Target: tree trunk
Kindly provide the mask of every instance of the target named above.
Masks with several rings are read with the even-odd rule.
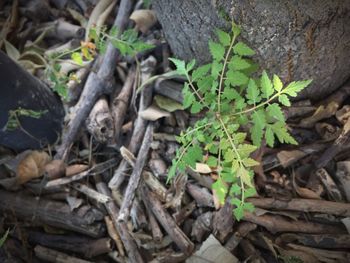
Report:
[[[64,113],[64,109],[60,98],[42,82],[30,74],[21,67],[2,52],[0,50],[0,131],[0,145],[6,146],[15,150],[22,150],[30,148],[40,148],[49,143],[53,143],[57,140],[62,128]],[[31,110],[37,112],[41,112],[40,117],[36,118],[32,116],[25,116],[18,111],[23,108],[26,111]],[[17,112],[16,116],[8,117],[11,112]],[[14,123],[13,127],[9,127],[9,121]]]
[[[301,94],[299,98],[319,99],[328,95],[346,81],[350,74],[350,1],[336,0],[332,1],[324,0],[251,0],[247,1],[233,0],[204,0],[200,1],[192,0],[173,1],[169,0],[153,0],[153,5],[168,41],[175,56],[187,60],[194,58],[201,63],[207,62],[211,59],[207,43],[209,38],[214,36],[213,29],[216,27],[229,29],[229,21],[232,19],[242,27],[241,39],[257,52],[256,59],[262,68],[266,69],[270,74],[274,73],[280,75],[285,82],[294,80],[313,79],[313,84]]]

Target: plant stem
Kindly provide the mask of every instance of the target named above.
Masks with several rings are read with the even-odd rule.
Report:
[[[227,64],[229,57],[230,54],[233,47],[234,42],[235,44],[236,35],[234,35],[231,42],[228,50],[227,51],[224,61],[223,68],[221,72],[219,83],[218,98],[217,105],[218,103],[218,112],[220,115],[221,109],[221,93],[223,84],[224,76]]]

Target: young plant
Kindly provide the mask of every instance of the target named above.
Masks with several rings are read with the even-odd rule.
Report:
[[[182,91],[184,100],[182,104],[194,114],[204,110],[206,116],[180,134],[177,140],[181,145],[169,171],[169,180],[176,175],[176,171],[184,172],[187,167],[195,168],[197,162],[205,163],[217,171],[217,179],[211,187],[222,204],[229,195],[230,201],[235,207],[233,212],[236,219],[240,220],[244,215],[245,210],[252,211],[255,207],[245,199],[256,194],[253,181],[253,167],[260,164],[249,156],[260,146],[263,138],[268,146],[273,147],[275,143],[275,137],[281,143],[298,144],[288,131],[281,105],[287,106],[291,105],[289,97],[293,97],[311,83],[311,80],[292,82],[285,87],[277,75],[273,76],[272,81],[264,70],[259,79],[252,76],[257,67],[249,58],[256,53],[245,44],[236,40],[240,33],[240,28],[233,23],[231,34],[217,29],[218,42],[209,41],[209,48],[212,58],[212,62],[194,69],[195,59],[187,64],[183,61],[176,59],[170,59],[175,64],[177,74],[185,76],[187,80]]]

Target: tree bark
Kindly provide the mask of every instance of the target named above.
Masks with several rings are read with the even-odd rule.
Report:
[[[153,5],[170,46],[175,56],[188,61],[193,58],[202,63],[208,62],[210,58],[208,47],[208,39],[214,37],[214,27],[230,29],[230,23],[231,18],[242,27],[241,39],[257,52],[255,58],[261,67],[272,73],[278,74],[286,82],[294,80],[313,79],[312,85],[302,92],[298,98],[318,99],[326,96],[343,84],[350,75],[349,45],[350,39],[350,1],[304,0],[252,0],[248,1],[208,0],[199,1],[191,0],[174,1],[166,0],[154,0]]]

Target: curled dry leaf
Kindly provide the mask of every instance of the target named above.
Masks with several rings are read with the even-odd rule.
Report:
[[[213,171],[212,170],[207,164],[201,163],[196,163],[195,173],[196,172],[203,174],[209,174]]]
[[[134,21],[136,25],[136,28],[142,32],[142,33],[146,33],[157,21],[157,19],[154,11],[146,9],[141,9],[143,10],[137,10],[132,13],[130,17],[130,19]]]
[[[72,164],[74,165],[67,166],[66,171],[66,176],[72,176],[76,174],[80,173],[87,170],[89,167],[88,165],[82,164]]]
[[[33,151],[29,153],[18,163],[16,174],[17,183],[19,184],[23,184],[27,182],[32,179],[37,178],[43,175],[45,168],[46,164],[50,161],[50,156],[45,152]]]
[[[61,160],[52,160],[52,161],[45,165],[45,172],[49,180],[60,178],[64,176],[65,176],[66,171],[66,167],[65,163]]]
[[[139,114],[143,119],[147,120],[154,121],[163,117],[169,117],[170,115],[170,113],[161,109],[156,106],[153,106],[153,105],[142,111],[140,111]]]

